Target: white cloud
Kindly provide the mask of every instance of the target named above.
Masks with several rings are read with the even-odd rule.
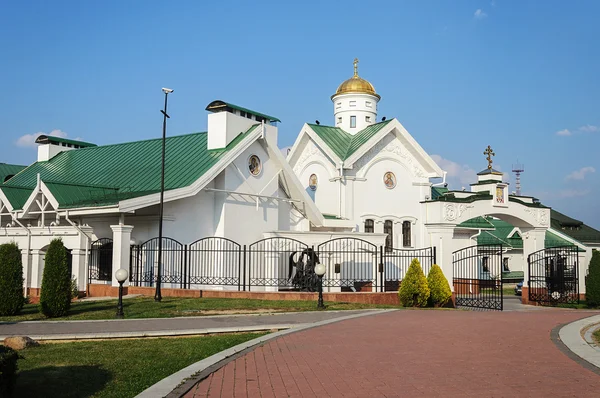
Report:
[[[570,136],[572,135],[571,131],[567,129],[562,129],[564,130],[557,131],[555,134],[558,136]]]
[[[455,162],[443,158],[439,155],[431,155],[432,159],[445,171],[447,172],[447,176],[450,180],[450,182],[456,182],[462,186],[467,185],[471,183],[475,183],[477,179],[476,172],[471,168],[467,165],[461,165]]]
[[[600,132],[600,127],[588,124],[580,127],[579,130],[584,132],[591,133]]]
[[[584,180],[585,176],[589,173],[593,173],[596,171],[594,167],[588,166],[587,166],[573,172],[566,176],[566,180]]]
[[[558,192],[558,197],[561,198],[568,198],[579,197],[587,195],[590,191],[588,190],[576,190],[572,189],[574,190],[562,190]]]
[[[43,132],[39,132],[34,134],[26,134],[18,138],[15,144],[20,147],[36,147],[37,145],[34,141],[41,135],[46,135],[58,137],[63,138],[67,138],[67,133],[60,130],[54,130],[47,134]]]
[[[477,9],[474,14],[474,18],[477,19],[482,19],[487,17],[487,13],[486,13],[481,9]]]

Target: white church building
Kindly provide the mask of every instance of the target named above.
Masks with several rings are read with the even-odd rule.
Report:
[[[426,273],[434,262],[441,266],[456,296],[479,304],[487,291],[501,289],[502,273],[517,272],[524,281],[524,297],[537,301],[571,299],[585,293],[584,279],[592,248],[600,246],[600,232],[544,206],[536,198],[511,195],[501,173],[492,168],[491,147],[488,153],[488,167],[474,181],[469,192],[447,190],[444,172],[397,119],[378,120],[377,108],[380,98],[372,84],[359,76],[356,59],[353,76],[342,83],[332,97],[333,113],[332,125],[304,124],[286,158],[277,146],[278,118],[219,100],[208,104],[208,131],[166,138],[166,153],[161,280],[163,288],[277,291],[312,289],[314,278],[309,268],[317,261],[326,265],[325,290],[332,292],[380,292],[397,290],[412,258],[419,258]],[[70,253],[71,269],[81,291],[90,293],[94,286],[117,286],[113,273],[121,267],[130,270],[129,286],[154,286],[158,274],[157,247],[162,139],[158,139],[101,146],[49,136],[39,136],[38,162],[5,176],[0,188],[0,243],[16,241],[23,252],[24,286],[32,297],[39,293],[46,249],[52,239],[60,237]],[[559,278],[561,283],[549,285],[549,278]],[[528,288],[538,295],[526,294]]]

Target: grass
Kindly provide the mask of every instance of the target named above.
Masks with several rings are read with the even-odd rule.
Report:
[[[600,344],[600,328],[594,331],[592,335],[594,340],[597,344]]]
[[[208,312],[212,314],[221,311],[225,312],[239,311],[239,313],[269,310],[273,312],[300,311],[310,311],[317,310],[315,301],[269,300],[212,298],[163,298],[162,303],[156,303],[152,297],[143,297],[123,300],[125,319],[157,318],[195,316],[204,315]],[[115,319],[117,301],[112,299],[107,301],[81,301],[72,303],[71,308],[66,317],[55,318],[51,320],[94,320]],[[18,316],[1,316],[0,320],[5,322],[36,321],[49,319],[39,312],[38,304],[27,304]],[[345,303],[327,302],[327,310],[349,310],[373,308],[394,308],[396,306],[353,303]]]
[[[78,397],[132,397],[164,378],[187,366],[221,351],[241,343],[261,336],[266,333],[246,333],[242,334],[212,335],[199,337],[179,338],[137,339],[46,344],[19,351],[23,358],[18,361],[19,370],[14,397],[59,397],[63,398]]]

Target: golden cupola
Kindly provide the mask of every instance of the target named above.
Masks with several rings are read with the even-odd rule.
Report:
[[[352,94],[356,93],[361,94],[369,94],[374,96],[380,99],[381,97],[377,94],[373,85],[368,81],[358,76],[358,59],[354,59],[354,75],[342,83],[340,85],[336,91],[336,93],[331,97],[332,99],[338,95],[345,94]]]

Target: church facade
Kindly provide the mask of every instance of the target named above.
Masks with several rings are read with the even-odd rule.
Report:
[[[277,146],[277,118],[219,100],[208,104],[208,132],[169,137],[166,141],[164,228],[163,274],[165,287],[272,290],[296,288],[303,256],[314,252],[327,267],[328,291],[381,291],[397,289],[407,265],[404,257],[424,256],[441,266],[456,294],[456,280],[477,280],[484,271],[492,278],[485,255],[480,255],[470,274],[457,277],[457,252],[477,244],[490,246],[502,265],[496,273],[510,272],[514,278],[529,281],[527,258],[549,247],[577,247],[578,293],[585,293],[584,279],[592,248],[600,246],[600,232],[547,207],[532,197],[510,195],[502,174],[492,168],[491,147],[487,147],[488,165],[473,183],[470,192],[447,190],[444,172],[397,119],[378,119],[377,107],[381,98],[371,83],[359,76],[356,59],[353,76],[343,82],[332,96],[333,120],[331,127],[319,123],[303,125],[286,159]],[[51,240],[60,236],[70,253],[72,273],[81,291],[89,290],[89,284],[117,285],[113,275],[118,268],[130,269],[132,285],[152,286],[157,274],[156,239],[158,232],[161,139],[102,146],[41,135],[37,162],[8,176],[0,187],[0,243],[15,241],[22,250],[25,269],[24,286],[32,294],[39,293],[45,250]]]

